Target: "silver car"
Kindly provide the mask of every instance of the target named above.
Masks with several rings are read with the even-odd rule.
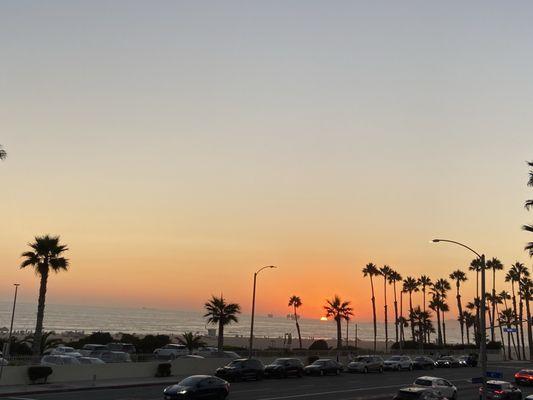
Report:
[[[373,371],[382,373],[384,369],[384,362],[382,358],[377,356],[364,355],[366,356],[359,356],[357,357],[347,365],[347,371],[353,373],[355,372],[366,373]]]
[[[447,380],[442,378],[436,377],[427,376],[423,376],[415,379],[413,386],[418,387],[430,387],[436,390],[440,393],[445,397],[452,400],[457,400],[457,387]]]
[[[384,370],[394,370],[398,371],[403,370],[413,370],[413,363],[410,357],[406,356],[392,356],[384,362]]]

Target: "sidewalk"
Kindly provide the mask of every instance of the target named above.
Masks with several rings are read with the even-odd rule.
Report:
[[[113,379],[93,381],[83,381],[60,383],[37,384],[29,385],[0,385],[0,397],[13,396],[19,396],[31,394],[41,394],[91,390],[104,389],[113,389],[148,386],[164,386],[176,383],[183,378],[175,376],[166,378],[143,378],[123,379],[117,380]]]

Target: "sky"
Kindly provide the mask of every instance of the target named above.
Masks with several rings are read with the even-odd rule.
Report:
[[[21,282],[20,301],[36,302],[39,281],[30,270],[19,270],[20,255],[35,235],[56,234],[69,246],[70,271],[50,278],[47,302],[199,310],[210,294],[221,294],[250,311],[253,272],[265,264],[278,266],[259,275],[257,305],[259,313],[288,314],[287,300],[293,293],[302,297],[302,315],[320,318],[325,299],[337,294],[353,302],[356,320],[370,319],[369,284],[360,272],[366,263],[388,264],[405,276],[427,274],[436,279],[467,266],[473,257],[458,247],[428,244],[433,236],[463,241],[491,257],[499,257],[506,266],[518,260],[532,265],[523,247],[531,238],[519,226],[533,220],[522,205],[533,193],[527,186],[527,160],[533,159],[533,3],[525,1],[428,2],[424,1],[211,1],[3,1],[0,6],[0,141],[10,156],[1,164],[0,299],[12,299],[12,282]],[[466,297],[474,292],[473,275],[464,287]]]

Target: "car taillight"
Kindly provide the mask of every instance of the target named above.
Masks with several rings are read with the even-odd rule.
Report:
[[[496,390],[495,389],[494,394],[499,395],[503,394],[505,392],[502,390]]]

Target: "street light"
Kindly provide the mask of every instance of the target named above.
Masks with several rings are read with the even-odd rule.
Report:
[[[252,308],[251,323],[250,333],[249,346],[249,358],[253,357],[252,356],[253,348],[253,336],[254,324],[255,306],[256,286],[257,276],[262,270],[272,268],[278,268],[275,266],[266,266],[261,268],[254,273],[253,290]]]
[[[477,256],[480,262],[481,268],[481,288],[480,311],[481,316],[480,321],[480,329],[481,334],[480,343],[480,350],[479,348],[481,363],[482,385],[483,389],[482,396],[482,400],[486,400],[487,385],[486,382],[487,366],[486,343],[486,299],[485,284],[486,286],[485,271],[486,266],[484,254],[480,254],[468,246],[462,243],[456,241],[444,239],[433,239],[432,242],[435,243],[444,242],[458,245],[469,250]]]
[[[18,288],[21,284],[16,283],[12,285],[16,286],[15,287],[14,299],[13,303],[11,320],[9,333],[7,342],[4,346],[4,357],[6,360],[9,355],[10,351],[11,342],[13,327],[15,311],[17,298]],[[0,381],[3,374],[3,372],[4,362],[0,367]]]

